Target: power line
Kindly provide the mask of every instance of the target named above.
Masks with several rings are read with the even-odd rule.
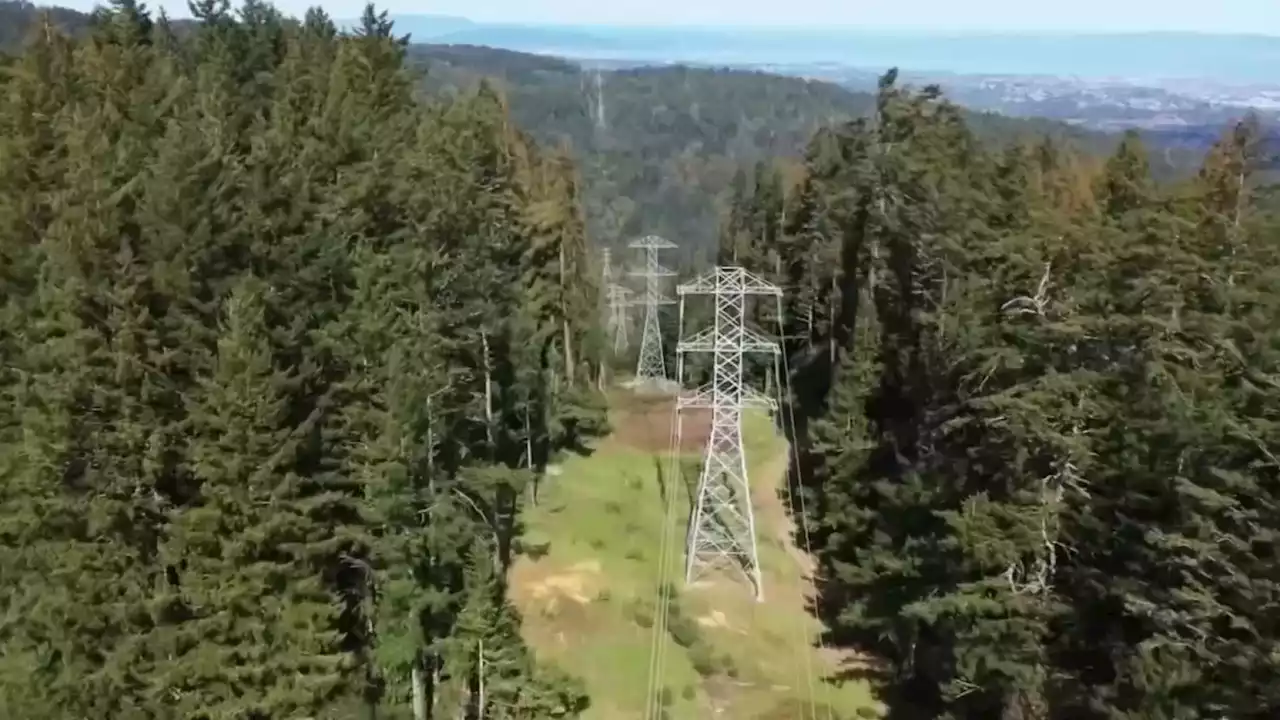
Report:
[[[660,250],[677,248],[676,244],[654,234],[629,243],[629,248],[643,251],[643,269],[629,271],[628,275],[644,279],[644,294],[639,302],[644,308],[644,317],[641,346],[635,377],[636,384],[662,384],[667,380],[659,319],[659,306],[674,304],[674,300],[662,293],[662,278],[675,276],[674,272],[660,265],[658,261],[658,254]]]
[[[729,564],[741,570],[752,584],[758,601],[764,598],[749,483],[742,440],[742,412],[749,407],[776,408],[776,402],[746,386],[743,379],[743,357],[750,352],[780,353],[778,344],[748,328],[745,321],[746,297],[756,295],[782,296],[781,289],[739,267],[717,267],[709,273],[677,288],[682,324],[686,295],[709,295],[715,299],[714,324],[677,344],[677,378],[682,378],[684,353],[703,352],[714,355],[712,383],[679,397],[676,409],[705,408],[712,411],[711,429],[697,486],[697,497],[689,527],[686,551],[686,583],[692,583],[714,567]]]
[[[779,416],[789,451],[788,460],[795,477],[785,478],[785,483],[788,511],[799,532],[799,539],[803,544],[802,550],[815,564],[815,569],[805,577],[816,589],[816,565],[818,561],[814,553],[809,524],[809,517],[802,474],[803,466],[800,445],[800,439],[797,435],[794,407],[795,395],[792,383],[792,370],[787,352],[784,347],[775,366],[779,380],[776,391],[779,405]],[[806,652],[804,661],[808,676],[812,719],[817,717],[817,698],[814,689],[813,657]],[[782,298],[776,300],[775,316],[778,338],[797,339],[794,335],[787,334]],[[827,682],[822,682],[827,720],[834,720],[834,711],[831,701],[831,687]],[[828,648],[820,627],[813,634],[821,657],[826,657]],[[809,314],[811,324],[812,305],[800,303],[801,311]],[[798,337],[807,338],[807,334]]]
[[[654,602],[655,621],[652,628],[649,676],[646,688],[644,720],[663,720],[665,716],[661,695],[665,676],[669,620],[674,590],[669,580],[675,555],[675,544],[670,537],[677,513],[677,493],[673,488],[667,491],[663,519],[660,529],[658,561],[658,576]],[[669,453],[663,482],[670,483],[680,475],[680,441],[682,416],[673,404],[670,415]]]

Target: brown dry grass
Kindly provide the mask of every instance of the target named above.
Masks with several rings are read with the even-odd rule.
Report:
[[[675,420],[674,407],[675,399],[668,395],[651,395],[619,394],[612,403],[611,420],[614,430],[608,442],[638,451],[664,454],[670,451],[672,436],[672,425]],[[709,410],[692,409],[682,412],[680,452],[696,454],[701,451],[710,435],[711,414]]]

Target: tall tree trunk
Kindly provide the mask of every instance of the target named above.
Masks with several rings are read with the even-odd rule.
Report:
[[[487,701],[485,683],[485,665],[483,639],[478,641],[478,684],[479,688],[478,709],[478,720],[483,720],[485,715]]]
[[[540,469],[535,470],[534,465],[534,452],[532,428],[527,403],[524,411],[526,467],[534,471],[532,490],[530,499],[533,506],[537,505],[539,487],[542,474]]]
[[[493,397],[492,366],[490,356],[490,349],[487,336],[487,332],[482,330],[481,335],[483,358],[485,403],[486,437],[488,442],[491,461],[496,461],[496,452],[493,422]]]
[[[562,236],[558,249],[559,255],[560,313],[561,311],[565,370],[565,377],[570,386],[574,385],[575,378],[574,357],[572,342],[572,336],[568,308],[568,292],[565,244]]]
[[[842,292],[838,280],[838,275],[833,273],[828,300],[828,321],[829,325],[827,334],[828,340],[828,366],[834,369],[837,358],[837,349],[839,340],[837,335],[836,326],[839,320],[836,308],[838,293]]]
[[[428,709],[426,682],[424,676],[421,659],[420,657],[415,663],[411,673],[412,693],[412,708],[414,720],[428,720],[427,707]]]
[[[573,349],[571,326],[569,320],[566,316],[563,322],[563,332],[565,371],[564,372],[566,381],[570,387],[575,386],[576,372],[575,364],[576,358]]]
[[[435,656],[420,650],[411,674],[412,704],[414,720],[428,720],[429,716],[434,716],[435,690],[437,686],[439,669]],[[437,491],[434,470],[434,455],[435,451],[433,401],[435,392],[427,396],[427,421],[428,425],[426,433],[427,445],[427,474],[428,508],[434,507]],[[428,540],[430,545],[435,528],[434,520],[428,515]],[[434,563],[434,546],[428,560],[429,566]],[[424,673],[424,664],[428,665],[430,672],[429,681]]]

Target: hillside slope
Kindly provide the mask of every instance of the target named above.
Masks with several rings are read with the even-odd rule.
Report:
[[[850,92],[831,84],[753,72],[675,67],[589,72],[562,60],[487,48],[459,46],[413,46],[411,56],[427,68],[426,88],[435,93],[464,92],[486,77],[499,80],[518,126],[546,144],[567,146],[578,161],[584,182],[586,213],[595,240],[615,247],[636,234],[656,233],[672,239],[688,251],[697,248],[709,252],[736,173],[775,158],[796,158],[818,127],[864,114],[871,106],[871,96]]]
[[[83,36],[91,30],[94,18],[91,14],[51,4],[36,4],[23,0],[0,0],[0,54],[17,54],[31,29],[42,13],[47,13],[52,26],[73,37]],[[167,20],[174,33],[180,36],[195,29],[198,22],[188,19]]]
[[[748,417],[746,436],[764,578],[764,602],[755,603],[748,585],[732,577],[718,577],[684,589],[682,538],[688,511],[687,483],[695,481],[707,418],[686,419],[682,456],[685,466],[682,479],[665,478],[671,419],[671,400],[616,395],[613,404],[614,434],[597,444],[592,456],[571,458],[549,479],[537,505],[524,515],[526,556],[512,569],[512,596],[523,614],[526,639],[537,652],[585,680],[592,703],[586,720],[620,720],[641,716],[648,694],[655,600],[659,579],[661,535],[664,525],[673,548],[663,574],[677,589],[663,642],[669,655],[660,682],[670,718],[792,719],[809,716],[813,702],[832,708],[836,719],[874,716],[876,707],[865,684],[850,683],[838,688],[820,680],[833,670],[832,657],[810,646],[816,625],[806,610],[806,558],[791,545],[791,528],[780,491],[788,447],[765,416]],[[667,522],[662,492],[673,491],[676,510]]]
[[[14,52],[18,49],[30,26],[43,8],[22,0],[0,0],[0,53]],[[51,7],[47,9],[51,23],[69,34],[76,35],[88,29],[90,22],[90,15],[66,8]]]
[[[410,47],[411,58],[425,68],[428,91],[445,94],[468,90],[485,78],[496,80],[506,93],[517,125],[543,143],[568,146],[577,160],[584,179],[588,221],[596,242],[616,246],[632,235],[654,232],[676,241],[688,252],[710,251],[737,172],[763,161],[797,162],[816,129],[867,114],[873,106],[873,96],[827,82],[747,70],[668,66],[591,70],[562,59],[479,46],[427,44]],[[973,112],[966,117],[976,136],[994,145],[1049,135],[1092,155],[1108,155],[1117,144],[1118,135],[1087,130],[1056,121]],[[1173,177],[1195,166],[1203,149],[1158,145],[1151,162],[1156,176]]]
[[[425,69],[424,88],[430,95],[468,91],[484,78],[497,79],[507,94],[515,123],[544,144],[565,146],[577,160],[584,184],[584,205],[592,236],[599,244],[619,246],[636,234],[658,233],[681,244],[685,256],[711,253],[736,174],[763,162],[796,162],[816,129],[868,113],[873,96],[832,83],[757,71],[667,66],[593,71],[568,60],[482,46],[421,44],[409,48],[410,61]],[[978,136],[994,144],[1043,135],[1054,135],[1094,155],[1108,154],[1116,144],[1116,136],[1034,118],[1012,118],[990,113],[971,113],[968,122]],[[1157,176],[1172,176],[1194,166],[1204,148],[1187,148],[1181,139],[1163,145],[1157,136],[1152,168]],[[0,16],[4,19],[0,50],[13,51],[40,9],[27,3],[0,0]],[[89,27],[88,15],[54,7],[55,21],[76,34]],[[191,21],[174,21],[175,31],[186,32]]]

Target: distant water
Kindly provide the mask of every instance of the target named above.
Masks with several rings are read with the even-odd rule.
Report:
[[[523,51],[605,59],[742,63],[808,63],[831,62],[874,69],[895,66],[910,70],[978,74],[1019,74],[1138,79],[1199,78],[1238,83],[1280,83],[1280,37],[1253,35],[1216,35],[1185,33],[1118,34],[916,34],[849,31],[787,31],[593,26],[459,25],[456,18],[436,20],[429,16],[395,16],[397,32],[413,34],[415,41],[489,45]]]

